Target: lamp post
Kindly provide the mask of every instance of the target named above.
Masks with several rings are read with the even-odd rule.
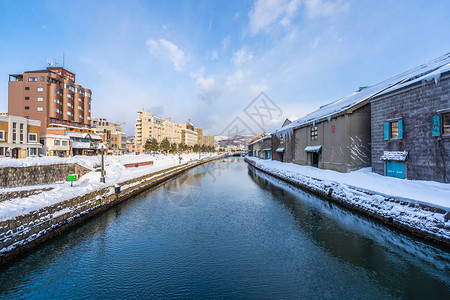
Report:
[[[101,150],[101,171],[100,182],[105,183],[105,178],[104,161],[104,153],[105,145],[103,143],[99,143],[95,142],[94,145],[95,148],[100,148]]]

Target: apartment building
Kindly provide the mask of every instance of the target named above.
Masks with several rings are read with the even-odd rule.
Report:
[[[121,125],[117,122],[112,122],[108,121],[104,118],[92,118],[92,128],[95,133],[96,134],[102,137],[103,142],[107,144],[108,148],[108,152],[114,154],[119,153],[123,153],[127,152],[127,140],[126,135],[123,131]]]
[[[209,134],[209,135],[203,137],[204,144],[207,146],[214,146],[215,142],[214,140],[214,136],[213,136]]]
[[[136,121],[135,128],[135,145],[145,145],[146,141],[154,138],[160,143],[165,137],[172,143],[181,143],[181,136],[182,128],[181,126],[168,119],[164,119],[154,116],[150,112],[143,110],[139,110],[138,113],[139,115]]]
[[[41,125],[40,130],[43,135],[49,126],[50,127],[63,125],[69,127],[82,128],[84,127],[89,128],[91,124],[91,111],[92,91],[75,83],[75,74],[62,67],[49,67],[43,70],[27,71],[21,74],[9,74],[8,91],[8,114],[41,121]]]
[[[38,156],[39,150],[42,146],[39,142],[40,140],[40,128],[41,124],[39,120],[33,120],[22,117],[14,116],[6,114],[0,114],[0,156],[7,156],[17,158],[21,158]]]
[[[203,135],[203,129],[201,128],[195,128],[194,130],[197,134],[197,143],[198,145],[202,145],[204,144]]]
[[[191,146],[192,146],[198,143],[198,134],[195,130],[193,124],[189,123],[182,123],[178,125],[180,125],[182,129],[181,136],[181,142],[186,145]]]

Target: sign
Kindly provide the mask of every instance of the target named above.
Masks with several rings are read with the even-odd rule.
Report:
[[[78,174],[69,174],[67,177],[67,181],[77,181],[78,179]]]
[[[51,71],[58,74],[64,78],[73,82],[75,82],[75,74],[66,70],[66,69],[58,67],[59,68],[47,68]]]
[[[335,125],[332,125],[331,128],[331,133],[335,133],[336,132],[336,128]]]

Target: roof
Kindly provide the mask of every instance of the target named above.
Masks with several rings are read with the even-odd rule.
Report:
[[[271,138],[271,135],[267,135],[265,136],[260,138],[250,143],[249,145],[252,145],[262,141],[266,139]]]
[[[307,146],[304,150],[304,151],[309,152],[320,152],[322,148],[322,146],[320,145],[316,145],[318,146]]]
[[[314,122],[340,114],[354,107],[368,103],[369,99],[381,94],[389,92],[417,82],[431,78],[436,78],[440,74],[450,70],[450,53],[447,54],[391,78],[353,93],[345,97],[338,100],[322,106],[317,110],[303,117],[293,121],[292,123],[275,131],[274,134],[279,134],[287,131],[291,131],[296,128],[313,123]]]

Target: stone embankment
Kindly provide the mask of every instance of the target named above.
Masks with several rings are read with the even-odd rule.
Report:
[[[60,202],[33,212],[0,222],[0,265],[8,262],[18,256],[74,226],[83,222],[87,219],[137,194],[190,169],[211,161],[225,157],[223,156],[204,159],[183,164],[122,182],[117,185],[110,185],[103,188],[84,195]],[[116,194],[116,188],[120,186],[120,192]]]
[[[337,203],[347,208],[382,222],[387,225],[414,235],[428,241],[450,248],[450,224],[444,216],[447,212],[439,208],[411,202],[401,199],[371,192],[333,182],[326,181],[316,178],[309,177],[298,174],[294,176],[288,175],[275,169],[267,168],[250,159],[245,158],[245,161],[253,168],[267,174],[333,202]]]
[[[47,184],[63,181],[65,176],[69,174],[79,174],[80,177],[91,171],[87,168],[75,163],[63,164],[45,165],[22,167],[0,167],[0,187],[7,188],[32,185]]]

